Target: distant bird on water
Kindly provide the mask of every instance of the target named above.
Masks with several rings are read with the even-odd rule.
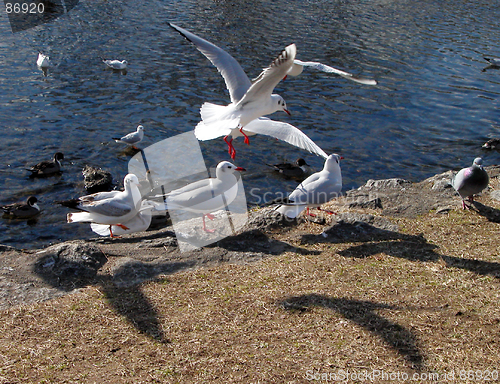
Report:
[[[113,138],[112,139],[119,143],[121,143],[129,145],[136,149],[138,149],[135,145],[142,141],[144,136],[144,127],[141,125],[139,125],[136,131],[128,134],[120,138],[115,137]]]
[[[37,66],[41,68],[48,68],[50,65],[50,60],[49,56],[42,54],[44,53],[39,52],[37,59]]]
[[[19,218],[23,219],[26,218],[30,218],[37,215],[41,211],[37,203],[38,199],[34,196],[30,196],[25,203],[15,203],[7,205],[1,207],[4,217],[13,218]]]
[[[53,175],[57,174],[61,172],[61,161],[65,158],[62,152],[58,152],[54,154],[53,160],[49,161],[43,161],[35,165],[28,169],[31,173],[30,177],[41,177]]]
[[[496,138],[494,138],[487,141],[487,142],[483,144],[482,148],[487,149],[500,149],[500,139]]]
[[[284,176],[290,178],[298,178],[305,177],[312,173],[309,165],[303,158],[299,158],[293,163],[284,163],[269,165],[274,168],[274,170],[278,172]]]
[[[466,198],[469,202],[473,202],[473,196],[479,193],[487,187],[489,182],[489,177],[482,165],[482,159],[478,157],[474,159],[474,161],[471,167],[461,169],[452,179],[451,184],[455,190],[459,193],[462,199],[462,209],[470,209],[470,206],[465,203]]]
[[[107,66],[108,67],[115,70],[123,70],[127,69],[128,63],[126,60],[121,60],[123,61],[117,60],[107,60],[103,58],[101,58],[102,60]]]

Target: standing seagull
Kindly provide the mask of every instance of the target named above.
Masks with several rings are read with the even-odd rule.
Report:
[[[139,149],[134,145],[142,141],[144,136],[144,127],[141,125],[139,125],[136,131],[128,134],[120,138],[111,138],[117,142],[125,144],[130,145],[135,149]]]
[[[326,160],[322,170],[311,175],[300,184],[296,188],[288,197],[283,205],[278,207],[277,211],[290,218],[295,218],[306,208],[317,207],[339,196],[342,186],[342,179],[340,165],[340,160],[344,158],[336,154],[331,154]]]
[[[370,85],[376,85],[377,83],[375,80],[358,77],[355,76],[350,73],[340,70],[318,62],[305,62],[295,59],[293,65],[287,75],[293,76],[297,76],[303,72],[304,67],[310,67],[317,70],[328,73],[333,73],[341,76],[347,79],[361,84]]]
[[[28,169],[31,173],[30,177],[39,177],[48,176],[60,173],[61,169],[61,162],[64,158],[64,155],[60,152],[55,153],[52,161],[43,161],[35,165]]]
[[[474,159],[473,163],[471,167],[461,169],[453,178],[451,182],[453,187],[460,195],[462,199],[462,209],[470,209],[470,206],[466,205],[465,199],[472,203],[474,194],[478,194],[488,186],[489,182],[489,177],[482,165],[482,158],[479,157]]]
[[[136,175],[132,174],[127,174],[124,179],[124,191],[101,192],[94,194],[81,197],[74,201],[74,205],[66,204],[69,202],[61,202],[61,204],[81,210],[83,212],[71,213],[67,215],[67,223],[80,222],[86,222],[109,225],[110,236],[115,237],[112,231],[112,225],[118,226],[125,230],[129,229],[125,224],[133,218],[137,214],[142,198],[139,189],[140,184]]]
[[[41,211],[37,203],[38,201],[35,196],[29,196],[26,203],[15,203],[7,205],[1,207],[4,216],[10,218],[19,218],[23,219],[26,218],[30,218],[37,215]]]
[[[246,171],[244,168],[238,167],[227,161],[221,161],[216,168],[216,177],[204,179],[194,182],[183,187],[168,193],[166,203],[168,209],[184,210],[189,212],[200,213],[203,215],[203,230],[206,232],[215,232],[206,228],[205,216],[212,220],[214,218],[211,213],[224,208],[233,202],[238,193],[238,180],[234,172]]]
[[[233,159],[235,151],[228,137],[245,136],[245,144],[249,144],[247,128],[247,124],[261,117],[281,110],[289,114],[283,97],[271,93],[282,78],[289,72],[296,54],[296,48],[295,44],[288,45],[275,60],[252,82],[249,79],[238,62],[225,51],[211,43],[171,23],[170,26],[195,45],[217,68],[223,77],[230,94],[231,104],[224,106],[212,104],[207,102],[203,104],[200,111],[202,120],[195,128],[195,135],[200,140],[208,140],[223,136],[225,141],[228,145],[230,154]],[[265,120],[267,125],[272,126],[272,120]]]

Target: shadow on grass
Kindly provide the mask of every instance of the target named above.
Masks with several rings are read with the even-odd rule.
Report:
[[[58,251],[40,257],[35,263],[33,271],[49,285],[60,290],[67,291],[87,286],[97,286],[102,290],[106,299],[115,311],[122,316],[140,332],[157,341],[167,343],[169,342],[162,330],[159,315],[153,304],[141,290],[141,283],[154,279],[161,275],[167,275],[190,268],[203,265],[207,262],[232,262],[257,260],[268,255],[276,255],[292,250],[311,253],[305,249],[298,249],[280,241],[272,240],[260,230],[252,230],[239,235],[226,238],[217,243],[181,256],[184,261],[174,262],[147,262],[136,259],[127,258],[119,261],[119,265],[114,267],[112,274],[96,274],[106,264],[107,259],[103,252],[95,245],[87,243],[87,247],[77,245],[73,253]],[[116,240],[123,243],[138,242],[138,238],[124,238]],[[144,238],[151,240],[158,238],[157,234],[146,235]],[[168,237],[172,234],[168,232],[162,235]]]
[[[286,310],[293,312],[304,312],[313,307],[321,307],[329,309],[340,314],[345,318],[377,336],[412,365],[412,369],[421,370],[425,361],[419,349],[417,340],[414,334],[402,326],[378,314],[376,310],[396,310],[399,308],[386,304],[340,298],[335,298],[317,294],[308,294],[304,295],[289,297],[278,303]]]
[[[488,221],[496,223],[500,223],[500,210],[496,209],[497,208],[490,207],[476,201],[474,201],[473,204],[479,215],[480,215],[484,217],[489,220]]]
[[[339,255],[346,257],[363,258],[382,253],[395,257],[402,258],[413,261],[432,262],[444,261],[447,267],[452,267],[466,270],[481,275],[489,275],[500,279],[500,263],[480,260],[475,260],[443,255],[437,252],[438,246],[428,243],[426,237],[403,234],[396,231],[380,228],[364,222],[351,223],[339,222],[325,232],[327,236],[305,235],[301,238],[303,242],[345,243],[356,242],[363,242],[363,244],[353,246],[339,252]]]

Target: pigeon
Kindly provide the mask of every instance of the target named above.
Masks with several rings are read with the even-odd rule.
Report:
[[[245,137],[245,143],[249,144],[248,134],[244,128],[252,121],[266,115],[279,111],[283,111],[290,115],[285,100],[280,96],[272,93],[275,87],[291,68],[296,54],[296,48],[295,44],[288,45],[271,64],[261,72],[259,76],[251,82],[238,62],[225,51],[211,43],[171,23],[170,26],[195,45],[217,68],[223,77],[230,94],[231,104],[223,106],[205,102],[200,110],[202,120],[195,128],[195,136],[200,140],[208,140],[223,136],[229,147],[229,152],[234,160],[234,153],[227,139],[230,135],[235,138],[238,134]]]
[[[349,80],[359,83],[367,85],[376,85],[377,83],[375,80],[358,77],[355,76],[350,73],[340,70],[318,62],[310,62],[312,61],[305,62],[295,59],[292,67],[287,75],[293,76],[297,76],[302,73],[304,67],[308,67],[324,72],[329,73],[333,73],[341,76]]]
[[[49,56],[42,54],[44,53],[39,52],[37,59],[37,66],[40,68],[46,69],[47,68],[50,66],[50,60]]]
[[[13,218],[19,218],[23,219],[26,218],[30,218],[39,214],[40,212],[40,208],[37,203],[38,199],[34,196],[30,196],[25,203],[15,203],[7,205],[1,207],[4,217]]]
[[[309,212],[309,207],[317,207],[339,196],[342,188],[342,179],[340,165],[340,160],[344,158],[336,154],[330,154],[326,160],[322,170],[311,175],[300,184],[296,188],[283,202],[283,203],[275,209],[282,214],[290,218],[296,218],[306,207]]]
[[[141,125],[139,125],[136,131],[128,134],[120,138],[111,138],[116,142],[125,144],[130,145],[135,149],[139,149],[134,145],[142,141],[144,136],[144,127]]]
[[[117,60],[108,60],[101,58],[103,62],[108,66],[106,67],[116,70],[123,70],[127,69],[128,63],[126,60],[121,60],[123,61]]]
[[[167,194],[166,204],[168,209],[184,210],[189,212],[200,213],[203,215],[203,230],[206,232],[214,232],[206,228],[205,218],[214,219],[210,213],[223,209],[235,199],[238,193],[238,179],[235,175],[236,172],[246,171],[243,167],[238,167],[228,161],[221,161],[216,168],[216,177],[204,179],[194,182],[183,187],[172,191]]]
[[[278,172],[284,176],[290,178],[303,178],[311,174],[311,169],[309,165],[303,158],[299,158],[293,163],[284,163],[269,165],[274,168],[274,170]]]
[[[459,193],[462,199],[462,209],[470,209],[470,206],[465,203],[466,198],[472,204],[474,195],[479,193],[487,187],[489,183],[489,177],[482,165],[483,159],[478,157],[474,159],[473,163],[471,167],[461,169],[452,179],[451,184],[455,190]]]
[[[30,177],[41,177],[53,175],[61,173],[61,160],[65,159],[62,152],[55,153],[52,161],[43,161],[33,166],[27,170],[31,172]]]
[[[112,225],[118,226],[125,230],[128,229],[125,223],[132,219],[137,213],[142,199],[139,189],[140,184],[136,175],[132,174],[127,174],[124,179],[124,191],[119,191],[101,192],[94,194],[83,196],[77,199],[59,203],[69,207],[78,209],[82,212],[68,213],[67,218],[67,223],[80,222],[87,222],[108,225],[111,238],[115,236],[112,231]]]

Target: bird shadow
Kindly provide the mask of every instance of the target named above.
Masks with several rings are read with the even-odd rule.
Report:
[[[355,258],[365,258],[382,253],[399,258],[403,258],[411,261],[432,262],[444,261],[446,266],[470,271],[479,275],[489,275],[500,279],[500,263],[480,260],[467,259],[454,256],[443,255],[437,252],[438,246],[430,243],[421,235],[407,235],[391,229],[385,229],[363,222],[348,223],[340,221],[325,232],[326,236],[306,235],[302,236],[302,242],[346,243],[361,242],[362,244],[354,245],[337,253],[341,256]]]
[[[473,201],[473,205],[477,213],[482,216],[486,218],[488,221],[496,223],[500,223],[500,210],[497,209],[489,206],[487,206],[479,202],[475,201]]]
[[[114,270],[113,276],[107,275],[96,275],[95,270],[86,263],[86,257],[82,258],[81,262],[73,261],[65,264],[61,269],[56,272],[52,269],[44,270],[43,266],[48,263],[53,263],[52,256],[43,256],[37,260],[33,267],[33,271],[46,283],[54,288],[68,292],[78,288],[89,286],[95,286],[102,292],[106,300],[116,312],[122,316],[141,333],[161,343],[169,343],[162,329],[158,312],[154,305],[142,291],[140,282],[160,276],[171,274],[195,266],[195,261],[176,262],[148,263],[137,260],[127,260]],[[104,260],[98,264],[99,269],[107,260],[103,254]]]
[[[307,311],[314,307],[322,307],[333,311],[341,315],[346,319],[363,328],[380,338],[384,342],[393,350],[410,363],[413,369],[421,370],[424,363],[424,358],[418,347],[418,341],[415,335],[409,330],[399,324],[388,319],[377,313],[380,310],[398,310],[399,308],[388,304],[342,298],[331,297],[320,294],[313,293],[298,296],[294,296],[286,298],[278,302],[284,309],[293,313],[302,313]]]

